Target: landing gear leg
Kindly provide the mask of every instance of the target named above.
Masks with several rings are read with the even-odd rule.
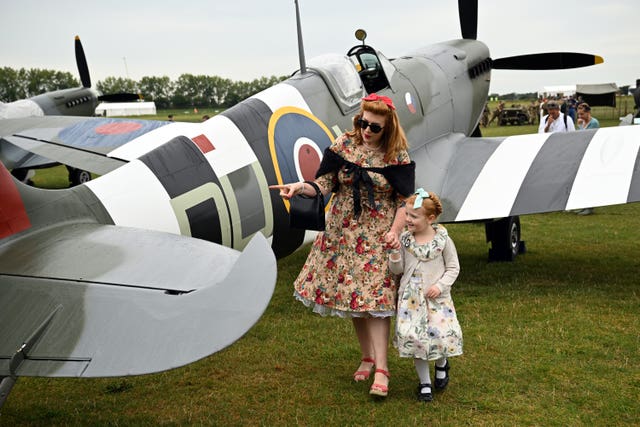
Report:
[[[3,405],[11,390],[17,379],[16,377],[10,376],[6,376],[4,377],[0,377],[0,409]]]

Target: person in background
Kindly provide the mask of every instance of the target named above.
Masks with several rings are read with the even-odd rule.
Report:
[[[588,104],[583,102],[579,105],[578,110],[578,115],[577,126],[578,130],[595,129],[600,127],[599,121],[591,115],[591,108]],[[589,215],[594,213],[594,208],[586,208],[575,212],[579,215]]]
[[[577,128],[579,130],[599,128],[600,126],[599,122],[596,118],[592,116],[591,111],[591,107],[586,103],[582,103],[578,109],[578,113]]]
[[[406,215],[403,200],[413,193],[415,177],[415,163],[410,160],[407,150],[408,143],[391,98],[373,93],[362,99],[360,110],[353,119],[353,129],[339,137],[324,153],[315,181],[324,195],[335,193],[327,214],[325,231],[317,234],[307,259],[294,283],[294,297],[320,315],[331,315],[350,319],[353,324],[361,352],[360,363],[353,375],[355,382],[368,380],[375,367],[374,379],[369,391],[371,395],[385,397],[388,393],[389,374],[387,362],[391,318],[395,313],[397,288],[387,261],[387,249],[399,247],[399,235],[405,224]],[[268,187],[280,191],[280,196],[287,199],[299,194],[316,195],[314,188],[303,181]]]
[[[500,101],[497,106],[494,110],[490,119],[485,127],[486,127],[492,123],[494,119],[498,119],[497,120],[498,125],[501,125],[500,120],[500,116],[502,112],[504,109],[504,102]]]
[[[454,243],[443,226],[436,224],[437,218],[442,212],[442,205],[437,195],[419,188],[406,202],[407,222],[407,230],[400,235],[401,251],[392,251],[389,255],[389,266],[393,273],[402,274],[399,289],[395,339],[394,344],[398,348],[400,357],[412,357],[419,379],[417,397],[419,401],[431,401],[433,397],[430,374],[429,361],[435,361],[435,376],[434,389],[443,390],[449,382],[449,357],[461,355],[463,344],[462,332],[457,318],[451,294],[451,289],[460,271],[459,261]]]
[[[566,101],[566,112],[571,119],[572,119],[575,124],[576,121],[576,105],[577,103],[572,94]]]
[[[536,100],[532,100],[527,110],[529,118],[528,123],[531,125],[535,125],[540,116],[539,114],[540,108],[540,103]]]
[[[557,101],[548,101],[546,104],[548,114],[542,117],[538,129],[538,133],[561,132],[570,132],[575,131],[575,126],[573,120],[565,114],[560,112],[560,107]]]
[[[480,125],[483,127],[487,127],[489,119],[490,110],[487,103],[486,102],[481,116],[480,123]]]
[[[174,116],[171,114],[169,114],[168,117],[168,121],[169,121],[173,122],[174,120]]]

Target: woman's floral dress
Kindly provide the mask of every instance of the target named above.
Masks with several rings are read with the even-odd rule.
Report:
[[[373,182],[374,195],[374,205],[370,205],[367,190],[362,186],[361,209],[360,217],[355,218],[352,186],[354,173],[346,173],[344,169],[321,176],[315,181],[325,188],[333,188],[336,183],[340,185],[332,200],[325,231],[318,234],[311,248],[310,253],[294,285],[296,298],[322,315],[355,316],[365,316],[369,315],[387,317],[395,314],[396,284],[388,268],[386,247],[384,236],[390,229],[401,202],[385,177],[380,173],[368,172]],[[387,165],[411,163],[406,150],[390,163],[384,163],[384,152],[370,151],[346,138],[344,142],[335,142],[330,149],[348,161],[362,167],[383,167]]]

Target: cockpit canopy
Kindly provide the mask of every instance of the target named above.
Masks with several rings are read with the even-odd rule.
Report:
[[[351,48],[346,55],[328,54],[312,58],[309,62],[310,69],[322,77],[344,114],[356,107],[363,95],[381,91],[386,88],[390,87],[389,80],[393,75],[395,68],[390,61],[371,47],[363,43]],[[358,40],[364,40],[364,36]]]
[[[389,86],[389,82],[380,59],[377,52],[371,47],[365,44],[352,47],[347,54],[355,64],[365,89],[367,93],[377,92]]]

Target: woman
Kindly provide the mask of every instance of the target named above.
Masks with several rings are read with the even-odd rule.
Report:
[[[362,100],[360,111],[353,119],[354,129],[339,137],[325,152],[315,180],[324,195],[335,192],[327,218],[326,230],[316,237],[307,260],[294,284],[296,298],[320,314],[351,318],[358,338],[362,355],[360,365],[354,374],[354,381],[366,381],[376,366],[374,382],[370,390],[372,395],[386,396],[388,392],[387,352],[391,317],[394,313],[397,289],[387,262],[387,249],[400,247],[398,237],[404,226],[405,218],[403,199],[412,194],[414,186],[415,164],[410,161],[407,151],[407,142],[391,98],[372,94]],[[288,199],[298,194],[315,195],[312,185],[298,182],[270,187],[279,190],[282,197]]]

